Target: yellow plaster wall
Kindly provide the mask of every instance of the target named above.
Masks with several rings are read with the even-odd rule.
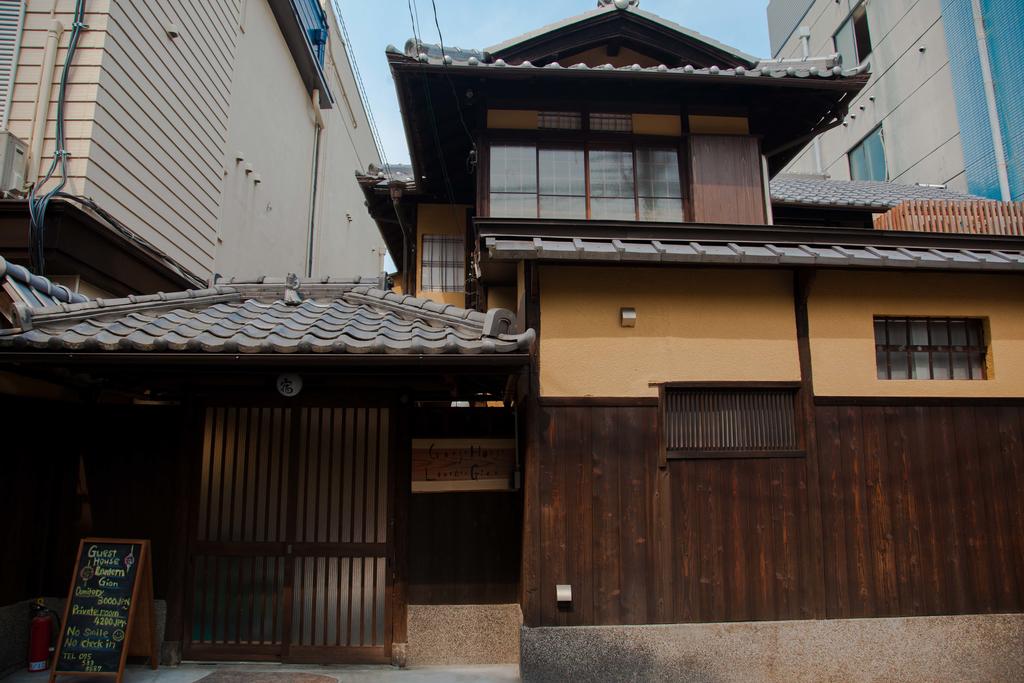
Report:
[[[673,136],[678,137],[682,134],[681,117],[677,115],[639,114],[633,114],[633,133],[640,135]]]
[[[540,270],[541,312],[540,371],[542,396],[656,397],[658,390],[649,383],[672,381],[798,381],[800,377],[791,273],[784,271],[564,267],[548,266]],[[620,327],[620,308],[634,307],[639,318],[635,328]]]
[[[515,313],[518,307],[517,295],[517,291],[515,287],[510,286],[506,287],[489,287],[487,290],[487,309],[502,308]]]
[[[690,133],[696,134],[714,134],[749,135],[749,122],[746,117],[732,116],[690,115],[688,119]]]
[[[465,292],[442,292],[421,289],[422,280],[423,235],[451,235],[465,238],[467,227],[466,222],[469,206],[463,205],[433,204],[422,204],[418,206],[417,221],[416,283],[417,287],[416,296],[430,299],[438,302],[465,307]]]
[[[838,272],[822,271],[814,279],[808,303],[814,387],[817,396],[963,397],[1024,397],[1024,277],[1004,275]],[[873,319],[875,315],[952,316],[980,317],[987,320],[990,370],[989,379],[981,381],[891,380],[877,380]]]
[[[537,129],[539,125],[539,112],[534,110],[508,110],[490,109],[487,113],[487,124],[489,129],[509,129],[532,130]]]

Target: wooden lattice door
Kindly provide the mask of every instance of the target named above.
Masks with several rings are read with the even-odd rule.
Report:
[[[207,410],[192,557],[190,623],[186,656],[199,659],[239,658],[313,662],[372,662],[391,659],[391,569],[394,551],[389,535],[391,477],[389,409],[372,407],[212,407]]]

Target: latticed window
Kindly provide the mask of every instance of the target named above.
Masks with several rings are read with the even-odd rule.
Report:
[[[605,131],[631,133],[633,130],[633,120],[631,114],[599,113],[594,113],[589,116],[590,129],[594,131]]]
[[[465,290],[465,258],[463,241],[460,237],[436,235],[424,235],[422,243],[422,276],[421,289],[426,291],[461,292]]]
[[[888,380],[986,380],[987,351],[982,320],[966,318],[876,317],[874,321],[876,352],[877,378]]]
[[[578,112],[563,112],[547,111],[539,113],[538,122],[538,128],[543,129],[578,130],[582,129],[582,114]]]
[[[694,458],[749,454],[772,456],[796,453],[801,449],[796,426],[795,390],[787,388],[773,389],[717,388],[705,389],[675,388],[667,387],[664,394],[663,417],[663,436],[668,458]]]

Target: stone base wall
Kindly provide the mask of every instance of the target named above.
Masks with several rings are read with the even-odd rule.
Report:
[[[32,601],[25,601],[11,605],[0,607],[0,679],[16,670],[27,666],[29,626],[31,619],[31,611]],[[158,644],[163,642],[166,620],[166,600],[156,600],[154,606]],[[54,611],[63,619],[65,599],[46,598],[46,606]]]
[[[506,605],[409,605],[408,610],[408,643],[405,648],[405,664],[409,666],[440,665],[501,664],[518,662],[520,651],[519,637],[523,619],[519,604]]]
[[[522,628],[521,667],[523,681],[736,681],[791,682],[804,681],[1001,681],[1024,680],[1024,614],[908,618],[616,627],[574,627]]]

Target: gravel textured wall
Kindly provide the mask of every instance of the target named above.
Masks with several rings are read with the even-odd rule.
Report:
[[[504,664],[518,662],[520,649],[519,639],[523,616],[518,604],[507,605],[410,605],[408,615],[408,646],[406,650],[406,662],[408,666],[475,664]]]
[[[520,670],[524,681],[702,681],[713,682],[740,681],[791,682],[804,681],[1001,681],[1024,680],[1024,614],[911,618],[618,627],[523,628]]]

